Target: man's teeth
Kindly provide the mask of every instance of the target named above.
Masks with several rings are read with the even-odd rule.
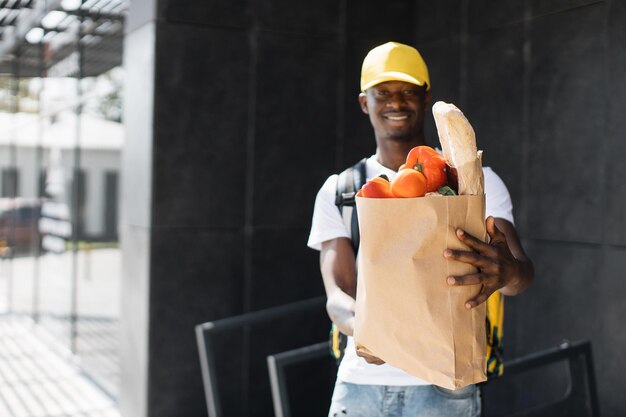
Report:
[[[409,117],[405,115],[403,116],[385,116],[389,119],[395,121],[405,120],[405,119]]]

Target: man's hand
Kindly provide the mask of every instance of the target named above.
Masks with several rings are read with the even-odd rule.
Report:
[[[381,365],[385,363],[383,360],[371,354],[367,348],[358,345],[357,347],[356,345],[356,350],[357,356],[361,357],[365,359],[367,363],[377,365]]]
[[[338,289],[328,296],[326,307],[329,316],[341,333],[348,336],[352,336],[354,331],[354,318],[355,300],[351,297]]]
[[[486,222],[486,229],[490,239],[489,243],[483,242],[461,229],[457,229],[457,237],[469,247],[470,251],[446,249],[443,254],[447,259],[454,260],[470,264],[477,268],[478,272],[462,276],[452,276],[447,278],[448,285],[472,285],[481,284],[481,290],[476,296],[466,302],[466,308],[473,308],[484,302],[494,292],[498,290],[505,295],[516,295],[525,290],[530,284],[533,278],[533,269],[531,261],[527,258],[522,248],[513,225],[505,220],[489,217]],[[497,221],[500,227],[496,225]]]

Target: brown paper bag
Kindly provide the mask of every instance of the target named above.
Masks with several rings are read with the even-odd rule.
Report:
[[[476,272],[473,266],[456,261],[449,261],[442,256],[446,248],[467,249],[456,237],[455,231],[458,226],[482,240],[486,240],[484,195],[384,199],[356,198],[361,241],[359,250],[357,291],[354,338],[356,345],[392,365],[433,384],[452,389],[486,380],[486,360],[485,305],[469,310],[464,307],[465,302],[480,291],[480,286],[447,286],[446,277]]]

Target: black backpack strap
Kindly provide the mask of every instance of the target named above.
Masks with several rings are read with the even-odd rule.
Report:
[[[335,203],[338,208],[344,223],[350,234],[353,248],[356,256],[359,245],[359,232],[355,198],[356,194],[366,181],[366,158],[340,173],[338,178]],[[347,337],[340,332],[336,325],[333,324],[329,336],[329,345],[331,354],[339,364],[344,355],[347,342]]]
[[[360,239],[355,200],[355,195],[366,182],[366,157],[352,166],[343,171],[339,176],[337,184],[336,197],[335,203],[339,210],[346,226],[350,233],[353,247],[356,255],[358,250]]]

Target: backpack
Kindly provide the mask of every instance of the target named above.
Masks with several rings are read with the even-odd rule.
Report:
[[[341,173],[338,178],[335,203],[339,210],[346,226],[351,236],[353,249],[357,254],[360,240],[355,200],[355,196],[358,191],[366,182],[366,157]],[[488,298],[486,305],[486,324],[487,346],[486,355],[487,375],[489,379],[502,375],[504,369],[503,362],[503,338],[504,296],[498,290]],[[330,333],[330,345],[331,355],[340,363],[346,347],[347,337],[340,332],[333,323]]]

